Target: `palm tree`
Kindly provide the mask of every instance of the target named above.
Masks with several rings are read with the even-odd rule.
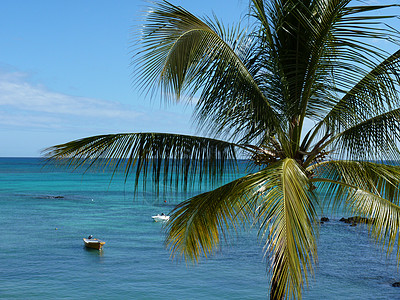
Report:
[[[245,156],[254,167],[247,175],[193,197],[177,205],[167,226],[166,243],[174,255],[193,261],[213,253],[223,237],[243,225],[257,225],[268,256],[272,273],[270,299],[301,299],[302,289],[312,275],[317,256],[318,219],[322,208],[332,210],[340,208],[369,219],[368,226],[371,237],[389,254],[396,248],[398,261],[400,248],[396,241],[400,227],[400,167],[390,162],[400,159],[399,143],[400,100],[398,90],[400,79],[400,50],[391,55],[380,48],[378,43],[399,43],[399,32],[384,23],[394,16],[384,14],[399,5],[367,5],[348,0],[250,0],[248,26],[225,27],[218,19],[198,18],[182,8],[165,1],[156,2],[149,12],[140,40],[141,51],[133,57],[140,78],[137,83],[142,90],[151,92],[160,88],[164,99],[195,99],[194,119],[202,136],[155,133],[128,133],[90,137],[49,148],[44,153],[51,159],[60,159],[72,166],[88,163],[92,165],[114,164],[115,168],[124,167],[126,174],[135,172],[137,186],[140,178],[151,173],[156,187],[161,183],[188,187],[192,179],[218,181],[230,167],[235,167],[238,158]],[[314,125],[309,131],[305,131],[305,122]]]

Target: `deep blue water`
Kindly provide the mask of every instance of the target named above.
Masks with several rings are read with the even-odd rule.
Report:
[[[169,211],[178,203],[191,195],[178,191],[162,194],[158,197],[151,189],[145,192],[139,190],[135,195],[131,182],[124,183],[124,178],[117,175],[111,183],[109,173],[74,173],[52,168],[44,168],[39,158],[0,158],[0,299],[82,299],[86,298],[117,299],[267,299],[269,277],[261,246],[255,231],[243,232],[228,244],[223,243],[216,255],[194,266],[171,260],[169,251],[164,247],[164,235],[161,224],[152,221],[151,215]],[[400,299],[400,288],[395,288],[390,285],[400,279],[394,257],[388,259],[368,237],[367,229],[363,226],[351,227],[338,221],[342,216],[330,216],[331,221],[321,225],[318,252],[319,261],[309,287],[304,290],[303,299]],[[103,251],[88,250],[83,247],[82,237],[94,235],[106,241]]]

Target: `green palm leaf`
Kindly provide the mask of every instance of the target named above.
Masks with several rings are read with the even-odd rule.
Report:
[[[201,255],[209,255],[216,249],[220,242],[220,236],[226,236],[240,224],[248,224],[252,221],[261,224],[260,232],[267,242],[267,253],[272,257],[273,281],[274,292],[279,299],[287,293],[292,296],[301,296],[301,288],[304,282],[303,277],[307,280],[316,258],[315,230],[314,223],[316,218],[315,203],[314,197],[309,190],[308,180],[304,173],[294,160],[288,159],[271,165],[264,169],[255,173],[241,178],[214,190],[194,197],[178,205],[174,210],[167,227],[168,234],[166,243],[173,253],[183,256],[188,260],[198,260]]]
[[[399,190],[400,184],[400,166],[398,166],[364,161],[343,161],[331,160],[316,164],[315,164],[307,169],[315,174],[312,181],[319,181],[323,179],[331,180],[335,182],[340,182],[349,187],[356,187],[375,194],[390,200],[398,206],[400,203],[400,194]],[[337,201],[341,201],[339,196]],[[322,187],[327,189],[330,187]]]
[[[285,159],[281,165],[281,169],[276,171],[280,174],[276,178],[275,186],[266,196],[265,205],[260,211],[261,216],[265,216],[264,232],[268,231],[267,250],[270,254],[273,271],[271,285],[271,297],[274,299],[293,298],[301,298],[301,290],[305,280],[308,285],[309,274],[313,272],[313,265],[317,259],[316,244],[316,228],[315,223],[317,214],[315,197],[311,191],[307,176],[297,163],[291,159]]]
[[[236,149],[237,145],[219,140],[193,136],[159,133],[127,133],[125,134],[113,134],[90,137],[51,147],[44,150],[44,154],[52,161],[56,163],[61,163],[65,166],[74,167],[83,166],[89,168],[111,168],[115,170],[122,169],[127,177],[135,167],[135,185],[139,185],[139,179],[142,175],[146,179],[149,170],[153,175],[153,180],[157,190],[163,175],[163,183],[167,185],[183,183],[184,187],[195,178],[200,182],[206,177],[213,181],[221,178],[222,174],[232,169],[236,163]],[[147,180],[143,180],[144,186]]]
[[[398,148],[397,142],[400,138],[400,129],[399,125],[400,117],[400,109],[396,109],[373,117],[346,129],[334,137],[333,148],[343,150],[338,153],[342,158],[346,156],[350,158],[384,160],[399,156],[400,152]]]
[[[399,206],[380,196],[370,192],[358,189],[351,193],[347,203],[351,208],[352,212],[359,214],[370,219],[369,225],[371,234],[377,242],[381,244],[382,248],[387,248],[387,255],[391,254],[394,247],[397,243],[397,260],[400,260],[400,246],[396,241],[399,235],[400,227],[400,206]]]
[[[381,244],[382,248],[386,247],[388,256],[392,252],[399,234],[400,210],[400,167],[369,162],[339,161],[326,162],[314,167],[316,178],[311,180],[315,183],[323,183],[319,187],[325,189],[327,195],[335,195],[328,200],[332,202],[334,207],[342,207],[352,214],[368,218],[370,220],[368,224],[372,237]],[[398,244],[397,249],[397,259],[400,260],[400,249]]]
[[[399,105],[400,101],[396,89],[396,82],[398,83],[400,79],[397,71],[400,65],[400,51],[398,51],[375,67],[358,82],[351,90],[347,92],[325,117],[323,121],[333,132],[340,132],[346,129],[370,118],[377,113],[380,114],[392,109]]]
[[[257,84],[246,64],[254,55],[252,50],[254,43],[244,31],[238,28],[227,30],[217,20],[214,24],[209,20],[202,21],[182,8],[165,2],[159,2],[147,19],[147,24],[143,32],[141,50],[136,60],[141,79],[138,84],[144,86],[163,87],[164,95],[169,96],[175,95],[179,98],[185,89],[191,98],[202,89],[196,108],[196,118],[200,127],[217,134],[231,132],[234,136],[238,136],[248,140],[253,138],[266,130],[278,130],[278,116]],[[253,133],[246,132],[248,128],[253,128]],[[207,126],[211,119],[213,126]],[[224,105],[219,104],[224,101]]]
[[[231,233],[232,230],[236,230],[238,224],[251,222],[254,217],[257,190],[268,181],[268,177],[272,175],[270,168],[238,179],[220,187],[212,191],[200,194],[179,204],[172,212],[171,218],[167,225],[168,233],[166,242],[173,254],[182,256],[187,260],[192,260],[196,261],[203,255],[207,256],[213,253],[220,243],[221,235],[225,236]]]

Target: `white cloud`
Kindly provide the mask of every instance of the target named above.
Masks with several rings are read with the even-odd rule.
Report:
[[[115,101],[109,101],[93,98],[72,96],[50,90],[45,86],[31,83],[28,74],[20,72],[5,72],[0,69],[0,133],[1,139],[7,141],[6,146],[0,147],[0,156],[37,156],[41,150],[53,145],[88,136],[102,134],[125,132],[172,132],[184,134],[192,133],[189,112],[183,112],[179,105],[172,110],[158,109],[142,106],[131,106]]]
[[[120,103],[90,98],[72,96],[50,91],[43,86],[30,84],[26,81],[24,74],[18,73],[9,73],[7,74],[0,74],[0,110],[4,111],[6,110],[13,111],[16,115],[18,111],[21,116],[29,112],[34,113],[42,113],[43,117],[56,115],[60,118],[72,117],[72,116],[88,118],[123,119],[131,119],[139,116],[142,114],[129,108]]]
[[[0,130],[48,131],[53,133],[59,131],[74,133],[74,135],[84,136],[88,135],[119,132],[138,132],[149,131],[187,133],[191,132],[188,113],[184,113],[178,109],[173,112],[162,109],[154,109],[147,107],[135,107],[118,102],[85,97],[72,96],[50,90],[42,85],[30,83],[28,74],[20,72],[5,72],[0,70]]]

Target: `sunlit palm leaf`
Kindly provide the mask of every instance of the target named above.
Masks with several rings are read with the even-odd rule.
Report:
[[[365,191],[373,193],[381,197],[388,199],[396,205],[400,205],[400,166],[390,165],[364,161],[338,161],[332,160],[310,166],[309,171],[313,172],[315,177],[311,180],[318,182],[321,178],[343,183],[346,186],[354,188],[355,187],[359,188]],[[323,187],[328,190],[327,195],[334,195],[334,193],[329,193],[329,186]],[[343,200],[337,197],[338,202]]]
[[[398,70],[400,66],[400,51],[398,51],[378,65],[364,77],[349,91],[341,99],[326,116],[323,121],[329,129],[334,132],[340,132],[345,130],[380,114],[385,113],[399,106],[400,100],[397,91],[397,86],[400,81]]]
[[[280,105],[275,105],[285,115],[293,128],[289,138],[298,140],[293,144],[299,144],[304,117],[318,120],[340,101],[340,94],[345,93],[373,68],[380,60],[384,60],[385,52],[365,41],[373,39],[384,39],[390,34],[398,36],[397,32],[389,28],[376,28],[373,20],[388,18],[380,15],[373,16],[372,13],[392,6],[356,7],[348,7],[350,1],[346,0],[320,1],[306,2],[288,1],[279,6],[275,1],[259,1],[253,0],[254,14],[261,24],[260,39],[264,48],[263,61],[258,61],[262,71],[272,62],[276,80],[271,80],[272,76],[263,77],[276,83],[275,91],[280,91]],[[387,80],[387,74],[381,74],[379,83],[382,84],[393,80],[393,76]],[[368,18],[361,15],[367,12],[371,13]],[[386,88],[393,93],[393,85]],[[387,67],[391,71],[396,67],[395,63],[391,68]],[[291,153],[295,152],[299,149],[293,149]],[[393,99],[387,100],[393,104]],[[386,93],[381,91],[381,95]],[[377,102],[375,107],[379,107]]]
[[[181,255],[186,259],[197,261],[201,255],[207,255],[211,253],[218,247],[221,237],[228,234],[240,224],[249,224],[251,220],[261,224],[260,232],[267,232],[268,253],[273,259],[273,282],[275,282],[275,292],[279,295],[299,296],[305,277],[306,281],[316,259],[315,229],[314,224],[316,216],[314,197],[310,191],[307,178],[294,160],[289,159],[272,165],[267,168],[255,173],[241,178],[214,190],[194,197],[178,205],[175,209],[167,226],[167,244],[174,254]]]
[[[327,203],[333,203],[333,208],[341,207],[354,214],[372,219],[369,223],[371,235],[384,247],[387,243],[387,250],[388,254],[392,252],[399,231],[400,203],[400,166],[387,165],[369,162],[339,161],[330,161],[314,166],[316,178],[312,181],[320,183],[319,187],[325,189]],[[399,260],[399,247],[397,250],[397,257]]]
[[[389,54],[373,41],[380,40],[399,39],[399,31],[385,25],[383,22],[394,16],[386,15],[381,11],[385,9],[391,10],[398,4],[389,5],[363,6],[350,6],[351,1],[347,0],[337,0],[336,2],[341,8],[336,20],[332,25],[332,38],[330,42],[327,46],[332,49],[327,54],[327,58],[334,61],[332,73],[334,77],[336,88],[343,93],[352,95],[362,90],[361,85],[368,89],[366,83],[365,79],[371,83],[375,80],[385,81],[384,77],[388,75],[386,71],[392,69],[386,65],[394,58],[386,59]],[[342,101],[342,103],[348,103],[348,101]],[[381,64],[381,67],[375,67]]]
[[[364,77],[349,91],[337,103],[316,128],[314,135],[316,135],[318,131],[323,132],[326,130],[336,134],[332,138],[333,145],[330,146],[331,149],[340,149],[337,154],[343,157],[347,157],[361,159],[394,159],[399,156],[399,152],[397,144],[399,137],[399,129],[398,127],[400,99],[397,90],[400,79],[398,70],[400,67],[400,50],[378,65]]]
[[[388,255],[392,252],[398,236],[400,228],[400,167],[367,162],[339,161],[333,161],[324,163],[317,167],[316,177],[312,181],[325,190],[327,201],[333,202],[334,207],[341,207],[354,215],[365,217],[369,219],[368,225],[372,236],[386,249]],[[397,248],[397,259],[400,260],[399,253],[399,245]]]
[[[277,115],[255,81],[252,74],[247,68],[245,62],[250,59],[254,43],[245,31],[235,28],[227,31],[217,20],[214,24],[207,20],[202,21],[182,8],[165,2],[159,2],[156,7],[147,17],[147,24],[143,31],[141,51],[137,58],[138,71],[142,78],[139,84],[143,86],[162,87],[166,96],[175,95],[180,98],[182,91],[186,91],[190,97],[195,96],[198,91],[202,89],[196,108],[199,126],[215,133],[226,133],[233,130],[235,136],[248,137],[247,130],[253,127],[257,134],[265,134],[266,130],[279,130]],[[213,126],[208,126],[208,122],[212,122]]]
[[[333,202],[339,207],[338,203],[343,203],[343,208],[353,215],[366,218],[370,232],[375,241],[381,245],[383,249],[386,248],[388,257],[392,252],[397,243],[397,261],[400,261],[400,247],[397,241],[400,230],[400,206],[383,197],[376,193],[361,189],[359,187],[350,185],[343,182],[330,179],[323,179],[319,178],[312,181],[315,183],[321,183],[326,189],[327,197],[334,198]]]
[[[163,183],[168,185],[182,183],[186,187],[188,182],[195,178],[201,182],[204,177],[214,181],[222,176],[225,172],[229,172],[236,163],[236,155],[235,144],[219,140],[193,136],[159,133],[128,133],[124,134],[113,134],[90,137],[51,147],[43,151],[45,155],[53,161],[74,167],[80,166],[101,168],[108,167],[115,170],[123,169],[127,177],[135,167],[136,187],[141,176],[146,179],[148,172],[152,172],[154,182],[158,188],[161,177]],[[144,185],[147,180],[143,180]]]
[[[274,187],[265,195],[265,200],[266,205],[260,210],[260,216],[268,222],[264,222],[264,231],[269,231],[268,234],[267,244],[273,270],[272,279],[272,287],[271,295],[274,299],[293,298],[301,298],[301,290],[305,280],[308,284],[309,273],[313,274],[313,265],[317,259],[316,242],[316,206],[315,197],[311,191],[308,179],[297,163],[291,159],[287,159],[283,161],[280,170],[277,170],[279,177],[275,177],[277,180]]]
[[[380,115],[378,115],[358,124],[346,129],[334,137],[334,142],[332,147],[336,149],[340,149],[337,154],[343,157],[372,160],[389,160],[400,156],[400,152],[397,144],[400,139],[400,109],[396,109]]]
[[[359,214],[370,219],[369,225],[371,234],[381,245],[384,249],[386,245],[388,255],[392,252],[400,231],[400,207],[388,200],[370,192],[358,189],[349,197],[348,206],[351,207],[352,212]],[[397,260],[399,261],[400,258],[399,253],[400,247],[397,242]]]
[[[174,255],[180,255],[189,260],[193,260],[197,261],[202,255],[207,255],[213,252],[219,244],[221,234],[228,234],[237,227],[238,224],[244,224],[253,221],[259,200],[258,196],[271,186],[272,178],[276,177],[275,172],[280,163],[277,166],[273,165],[265,169],[238,179],[209,192],[198,195],[186,201],[179,204],[173,211],[167,227],[168,230],[167,243]]]

